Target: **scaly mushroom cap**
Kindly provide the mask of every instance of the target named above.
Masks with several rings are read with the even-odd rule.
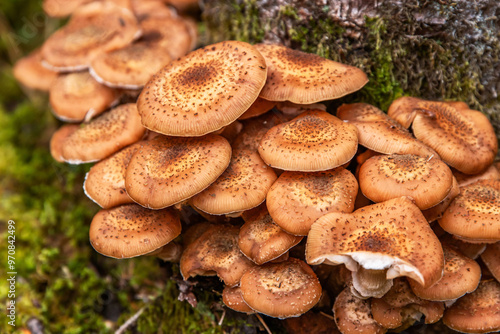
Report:
[[[103,208],[108,209],[115,206],[134,202],[126,192],[125,185],[125,179],[126,169],[133,155],[145,142],[138,142],[127,147],[94,165],[86,175],[83,187],[86,195],[92,200]]]
[[[500,330],[500,283],[493,280],[481,282],[475,291],[461,298],[448,309],[446,311],[443,318],[443,323],[450,328],[457,331],[465,333],[483,333],[496,332]]]
[[[274,223],[265,206],[264,205],[249,212],[242,216],[246,223],[240,229],[238,245],[242,253],[258,265],[274,260],[287,253],[289,249],[298,244],[302,239],[302,237],[289,234]]]
[[[416,155],[403,155],[394,154],[377,156],[368,159],[361,167],[359,173],[359,183],[361,190],[365,196],[376,203],[403,196],[409,196],[413,198],[417,206],[422,210],[432,207],[443,201],[452,188],[453,182],[453,175],[449,167],[443,162],[435,157],[430,159]]]
[[[50,142],[50,151],[53,158],[57,161],[61,163],[65,161],[62,156],[62,149],[64,141],[72,134],[80,128],[80,125],[73,124],[69,124],[63,126],[53,133]]]
[[[435,150],[446,163],[460,171],[467,174],[477,174],[489,167],[493,162],[498,150],[498,141],[494,129],[485,115],[478,111],[459,109],[454,108],[445,103],[424,101],[419,103],[417,111],[412,127],[416,138]]]
[[[338,295],[333,306],[333,310],[335,318],[335,321],[342,334],[381,334],[386,333],[387,329],[379,325],[373,318],[371,312],[371,308],[369,300],[359,298],[352,294],[349,287],[347,287]]]
[[[364,270],[385,271],[385,276],[388,280],[401,276],[407,276],[413,278],[425,287],[429,287],[438,281],[442,276],[444,261],[444,255],[439,241],[416,205],[407,196],[364,207],[351,214],[345,213],[330,213],[320,218],[311,226],[306,245],[306,258],[308,263],[312,265],[323,263],[334,265],[344,263],[353,273],[356,280],[356,272],[363,268]]]
[[[231,157],[231,147],[225,138],[217,135],[210,134],[203,137],[188,138],[159,136],[150,141],[134,154],[127,169],[125,183],[127,192],[132,199],[145,207],[157,209],[173,205],[189,198],[204,190],[222,174],[229,164]]]
[[[259,152],[264,161],[270,166],[285,170],[300,171],[321,171],[338,167],[351,160],[356,153],[358,144],[356,127],[342,121],[329,113],[318,110],[312,110],[303,113],[289,122],[280,124],[270,129],[261,140],[259,147]]]
[[[500,180],[481,180],[461,188],[461,192],[448,207],[439,221],[440,226],[447,232],[454,235],[456,237],[468,242],[493,243],[500,241]]]
[[[255,265],[241,253],[238,247],[238,241],[239,227],[228,225],[215,225],[209,227],[199,238],[190,244],[188,246],[183,253],[180,262],[180,271],[185,280],[196,275],[210,275],[214,273],[228,286],[234,286],[238,284],[243,274]]]
[[[500,179],[500,172],[493,164],[484,171],[478,174],[470,175],[462,173],[456,170],[452,170],[453,173],[457,180],[459,187],[465,186],[475,182],[479,180],[490,180]]]
[[[349,213],[354,210],[354,205],[358,190],[358,183],[354,175],[345,169],[340,167],[329,171],[305,173],[301,172],[284,172],[272,186],[267,195],[267,207],[271,216],[276,223],[287,232],[297,235],[307,235],[312,224],[320,217],[330,212],[342,212]]]
[[[181,233],[181,223],[177,212],[170,208],[162,210],[152,211],[135,204],[130,204],[117,207],[112,209],[99,211],[94,217],[91,224],[89,234],[90,238],[90,242],[95,250],[104,255],[115,258],[130,258],[146,254],[160,248],[174,239]]]
[[[148,129],[168,135],[177,136],[200,136],[217,130],[233,122],[247,110],[256,99],[265,82],[267,69],[264,59],[254,47],[244,42],[229,41],[215,44],[196,50],[181,58],[172,62],[156,74],[146,85],[137,102],[143,123]]]
[[[226,286],[222,293],[222,300],[225,305],[231,309],[236,311],[245,313],[250,314],[255,313],[255,311],[247,305],[243,299],[241,292],[241,288],[236,286],[237,287],[230,287]]]
[[[138,141],[143,137],[145,130],[141,123],[135,104],[131,103],[118,106],[81,127],[67,138],[63,143],[62,150],[62,158],[67,162],[75,164],[97,161],[105,158],[120,150],[120,149]]]
[[[91,117],[99,114],[115,103],[119,96],[117,91],[113,89],[100,84],[87,72],[77,72],[59,76],[53,83],[49,91],[49,96],[50,102],[54,115],[59,119],[66,122],[80,122]]]
[[[443,276],[437,283],[430,287],[424,288],[416,282],[410,279],[409,283],[414,293],[419,297],[423,299],[435,301],[442,301],[453,300],[459,298],[465,294],[474,291],[477,287],[481,278],[481,270],[477,262],[456,251],[446,244],[442,244],[445,261],[444,272]]]
[[[371,312],[375,321],[385,328],[394,329],[398,331],[404,330],[412,325],[424,315],[426,324],[435,323],[441,319],[445,310],[444,303],[440,302],[434,302],[420,299],[413,294],[407,281],[402,279],[396,279],[393,286],[389,292],[381,298],[371,298]]]
[[[433,156],[439,158],[436,152],[412,136],[410,132],[389,116],[379,109],[371,105],[364,103],[357,103],[353,104],[344,104],[337,109],[337,117],[356,126],[358,130],[358,134],[359,144],[364,146],[371,150],[386,154],[412,154],[427,157]]]
[[[413,122],[416,115],[419,102],[424,102],[424,100],[412,97],[405,96],[397,99],[393,101],[389,108],[387,113],[389,117],[395,120],[405,128],[409,128]]]
[[[319,300],[321,296],[322,290],[320,283],[312,269],[307,264],[300,260],[294,258],[290,258],[286,261],[278,263],[270,263],[255,267],[245,273],[241,278],[240,286],[242,295],[245,302],[253,309],[258,312],[272,317],[281,318],[296,317],[306,312],[314,306]]]
[[[301,104],[308,104],[328,100],[336,99],[361,89],[368,81],[366,74],[358,68],[336,62],[314,55],[295,50],[279,45],[256,44],[256,48],[264,57],[269,68],[266,84],[260,93],[260,97],[272,101],[289,101]]]
[[[276,106],[276,102],[263,99],[259,97],[258,97],[254,103],[237,119],[242,120],[243,120],[259,116],[267,112]]]
[[[148,82],[153,75],[172,60],[169,53],[166,49],[160,47],[156,44],[145,42],[137,42],[120,49],[103,54],[95,58],[91,63],[90,74],[99,82],[110,87],[132,89],[139,89]]]
[[[58,76],[57,72],[52,71],[42,66],[41,61],[41,53],[38,48],[27,56],[20,59],[13,65],[13,74],[16,80],[28,88],[44,91],[48,91]]]
[[[46,40],[41,49],[44,65],[55,71],[74,71],[88,68],[92,59],[104,52],[123,47],[129,44],[140,35],[140,29],[136,19],[132,12],[109,1],[97,1],[80,7],[75,11],[67,25],[58,30]]]
[[[208,188],[192,198],[191,203],[199,209],[210,214],[219,215],[233,213],[251,209],[262,203],[266,198],[267,193],[277,177],[274,171],[264,163],[257,152],[246,149],[238,149],[233,151],[230,164],[221,176],[212,184]]]
[[[455,177],[453,177],[452,187],[449,192],[443,200],[438,204],[428,209],[422,211],[423,214],[427,221],[430,223],[435,221],[442,217],[443,214],[454,199],[454,198],[460,194],[460,189],[457,181]]]
[[[500,242],[496,242],[498,243],[488,245],[485,251],[481,254],[481,258],[495,279],[500,283]]]

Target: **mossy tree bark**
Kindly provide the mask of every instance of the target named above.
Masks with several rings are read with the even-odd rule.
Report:
[[[288,46],[362,68],[370,76],[370,83],[354,98],[371,103],[385,110],[394,98],[404,95],[411,95],[429,99],[441,100],[445,99],[466,101],[472,108],[481,110],[490,116],[499,134],[500,132],[500,34],[500,3],[495,0],[315,0],[203,0],[203,16],[211,42],[227,39],[237,39],[253,43],[264,42],[281,43]]]

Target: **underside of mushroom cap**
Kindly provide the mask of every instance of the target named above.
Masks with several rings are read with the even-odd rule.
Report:
[[[231,147],[225,138],[210,134],[203,137],[184,138],[159,136],[151,140],[134,154],[127,169],[125,183],[127,192],[132,199],[145,207],[157,209],[173,205],[186,200],[204,190],[222,174],[229,164],[231,157]]]
[[[128,258],[143,255],[151,252],[165,245],[178,236],[181,232],[181,224],[178,213],[171,208],[162,210],[152,211],[135,204],[129,204],[106,210],[101,210],[94,218],[90,226],[90,241],[95,250],[104,255],[115,258]]]
[[[229,41],[207,46],[192,52],[187,55],[172,62],[156,74],[146,85],[137,102],[143,123],[148,129],[168,135],[177,136],[200,136],[217,130],[233,122],[247,110],[256,99],[265,82],[267,69],[264,59],[254,47],[247,43],[234,41]]]
[[[119,6],[111,1],[96,1],[80,7],[75,12],[68,23],[47,39],[42,47],[42,55],[45,65],[55,71],[72,71],[84,69],[88,67],[93,58],[104,52],[125,46],[131,42],[140,35],[140,30],[136,19],[130,10]]]
[[[366,74],[360,69],[320,57],[316,55],[291,49],[281,45],[256,44],[256,48],[264,57],[269,68],[268,78],[266,84],[260,93],[260,97],[272,101],[289,101],[301,104],[308,104],[328,100],[336,99],[361,89],[368,81]]]
[[[351,160],[356,153],[358,144],[356,127],[342,121],[336,117],[324,111],[318,110],[312,110],[305,112],[288,122],[277,125],[270,129],[261,140],[259,147],[259,153],[265,162],[272,167],[292,171],[322,171],[338,167]]]
[[[272,317],[281,318],[296,317],[306,312],[318,303],[321,296],[322,290],[320,282],[312,269],[305,263],[298,259],[290,258],[286,261],[275,263],[270,263],[255,267],[243,274],[240,284],[241,291],[244,301],[257,312],[265,314]]]
[[[308,263],[313,265],[323,263],[335,265],[343,263],[353,272],[353,278],[358,278],[361,286],[365,285],[364,280],[370,278],[372,269],[377,276],[384,275],[387,280],[402,276],[409,276],[424,286],[429,287],[442,277],[444,261],[444,255],[439,241],[416,205],[407,196],[364,207],[351,214],[343,213],[330,213],[318,219],[312,226],[308,236],[306,247],[306,258]],[[362,266],[361,277],[357,277]]]

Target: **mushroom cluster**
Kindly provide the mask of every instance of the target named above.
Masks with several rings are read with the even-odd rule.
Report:
[[[63,125],[53,136],[50,150],[57,161],[71,163],[97,162],[85,177],[84,193],[102,208],[90,225],[90,241],[95,250],[108,257],[125,258],[148,255],[179,263],[183,278],[217,275],[226,286],[221,297],[226,306],[239,312],[259,313],[278,318],[298,317],[320,304],[333,310],[335,322],[342,333],[380,333],[408,328],[424,315],[426,324],[442,320],[449,328],[468,333],[500,331],[500,276],[497,264],[500,253],[500,172],[493,162],[499,149],[494,130],[484,115],[459,102],[439,102],[403,97],[393,102],[387,114],[366,103],[345,104],[327,113],[326,103],[361,89],[369,79],[360,69],[277,45],[225,41],[191,51],[195,40],[190,22],[174,14],[162,1],[80,1],[67,25],[50,37],[39,53],[30,57],[52,70],[81,72],[58,74],[50,86],[51,105],[57,118],[82,124]],[[34,71],[19,63],[16,73],[44,73],[41,65]],[[125,100],[121,89],[129,90]]]

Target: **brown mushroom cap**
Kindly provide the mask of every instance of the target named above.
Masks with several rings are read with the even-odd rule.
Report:
[[[442,301],[453,300],[459,298],[465,294],[474,291],[477,287],[481,278],[481,270],[477,262],[456,251],[452,248],[445,244],[442,244],[444,253],[445,260],[444,273],[442,278],[432,286],[424,289],[420,284],[410,279],[409,283],[414,293],[419,297],[423,299],[435,301]]]
[[[500,171],[493,165],[492,165],[482,172],[478,174],[469,175],[460,172],[456,170],[452,170],[453,173],[457,180],[459,186],[462,187],[475,182],[479,180],[500,179]]]
[[[417,112],[416,110],[418,107],[418,103],[425,101],[420,99],[412,97],[405,96],[397,99],[393,101],[389,108],[387,113],[389,117],[395,120],[404,127],[409,128],[413,122]]]
[[[244,42],[230,41],[215,44],[196,50],[166,66],[153,77],[146,85],[137,102],[143,123],[148,129],[168,135],[179,136],[200,136],[217,130],[233,122],[247,110],[256,99],[265,81],[267,70],[264,59],[254,47]]]
[[[250,307],[258,312],[273,317],[281,318],[296,317],[306,312],[314,306],[319,300],[321,296],[322,290],[320,283],[312,269],[307,264],[300,260],[294,258],[290,258],[286,261],[278,263],[268,263],[261,266],[257,266],[246,272],[241,278],[240,286],[242,295],[244,300]]]
[[[260,97],[272,101],[289,101],[301,104],[308,104],[328,100],[336,99],[361,89],[368,81],[366,74],[358,68],[336,62],[314,55],[295,50],[279,45],[256,44],[256,48],[264,57],[269,68],[266,84],[260,93]]]
[[[453,177],[452,187],[449,192],[443,200],[438,204],[432,207],[422,211],[424,216],[429,223],[436,221],[441,218],[443,214],[454,199],[454,198],[460,194],[460,189],[457,181],[455,177]]]
[[[337,117],[356,126],[358,130],[358,134],[359,144],[364,146],[371,150],[386,154],[412,154],[426,157],[433,156],[439,158],[436,152],[412,136],[409,131],[402,126],[396,121],[379,109],[371,105],[364,103],[356,103],[354,104],[344,104],[337,109]]]
[[[50,102],[54,115],[59,119],[66,122],[79,122],[101,113],[116,102],[119,96],[117,91],[113,89],[100,84],[87,72],[76,72],[65,75],[61,75],[55,80],[50,88],[49,93]]]
[[[85,194],[92,200],[103,208],[107,209],[121,204],[134,203],[130,196],[126,193],[125,184],[125,179],[126,169],[133,155],[145,142],[138,142],[127,147],[94,165],[86,175],[83,187]]]
[[[445,103],[424,101],[418,104],[418,111],[413,122],[412,127],[416,138],[435,150],[446,163],[460,171],[467,174],[476,174],[482,172],[492,164],[498,150],[498,140],[494,130],[487,117],[479,111],[456,109]]]
[[[220,177],[205,190],[201,192],[192,198],[191,202],[194,206],[203,211],[211,214],[218,215],[239,212],[253,208],[264,202],[268,191],[277,177],[274,171],[264,163],[257,152],[246,149],[236,149],[233,152],[229,166]]]
[[[382,334],[388,330],[379,325],[373,318],[371,312],[371,308],[369,300],[359,298],[352,294],[349,287],[347,287],[338,295],[333,306],[333,310],[335,318],[335,321],[342,334]]]
[[[258,265],[274,260],[287,253],[289,249],[298,244],[302,239],[302,237],[289,234],[274,223],[265,206],[265,205],[255,209],[250,213],[246,213],[243,217],[245,224],[241,227],[239,235],[238,245],[242,253]]]
[[[188,138],[159,136],[151,140],[133,155],[126,172],[125,184],[127,192],[132,199],[145,207],[157,209],[173,205],[188,199],[205,189],[221,175],[229,164],[231,157],[231,148],[226,139],[220,136],[210,134],[203,137]]]
[[[255,313],[255,311],[247,305],[243,299],[241,292],[241,288],[237,286],[235,287],[230,287],[226,286],[222,293],[222,299],[224,304],[228,307],[238,312],[242,312],[248,314]]]
[[[276,107],[276,102],[263,99],[259,97],[258,97],[254,103],[237,119],[242,120],[243,120],[259,116],[267,112],[273,108],[275,105]]]
[[[92,59],[101,53],[127,45],[140,34],[139,26],[135,17],[130,10],[119,6],[110,1],[96,1],[80,7],[75,11],[67,25],[57,31],[45,41],[41,51],[45,66],[57,71],[72,71],[84,69],[88,67]]]
[[[361,166],[359,173],[359,184],[362,191],[365,196],[375,202],[382,202],[386,200],[403,196],[409,196],[413,198],[417,206],[422,210],[432,207],[443,201],[452,188],[453,182],[453,175],[450,169],[445,163],[438,159],[433,158],[429,159],[418,155],[404,155],[392,154],[376,156],[369,159]]]
[[[38,48],[27,56],[20,59],[13,65],[13,75],[20,83],[29,88],[44,91],[48,91],[57,77],[57,72],[52,71],[42,66],[41,61],[41,53]]]
[[[89,232],[91,244],[96,251],[104,255],[115,258],[128,258],[143,255],[151,252],[165,245],[178,236],[181,232],[181,224],[178,214],[172,209],[157,210],[157,211],[148,210],[136,204],[130,204],[117,207],[112,209],[99,211],[95,216],[92,221]]]
[[[91,0],[65,0],[64,2],[60,0],[43,0],[43,4],[42,4],[44,12],[49,16],[54,17],[65,17],[71,14],[80,6],[84,4],[93,1]]]
[[[327,213],[335,211],[342,212],[353,212],[355,200],[358,190],[358,183],[353,174],[343,168],[337,168],[329,171],[304,173],[302,172],[284,172],[272,186],[268,193],[266,202],[269,212],[275,223],[289,233],[297,235],[307,235],[312,224],[319,218]]]
[[[261,140],[259,147],[259,152],[264,161],[270,166],[285,170],[302,171],[319,171],[331,169],[342,165],[351,160],[357,150],[357,130],[355,126],[344,122],[332,115],[320,110],[312,110],[303,113],[289,122],[280,124],[270,129]]]
[[[425,287],[429,287],[440,279],[442,275],[444,260],[443,252],[439,241],[416,205],[407,196],[364,207],[351,214],[345,213],[330,213],[320,218],[311,226],[306,245],[306,258],[308,263],[313,265],[323,263],[334,265],[344,263],[353,273],[353,277],[356,290],[362,289],[372,273],[383,279],[389,280],[400,276],[407,276],[413,278]]]
[[[446,311],[443,318],[443,323],[451,329],[465,333],[486,333],[500,331],[500,283],[493,280],[481,282],[475,291],[461,298],[448,309]]]
[[[170,242],[162,247],[150,253],[144,255],[151,256],[153,256],[158,258],[166,262],[173,262],[178,263],[182,254],[183,248],[179,243],[175,242]]]
[[[332,316],[321,312],[318,313],[311,310],[298,317],[288,318],[283,321],[283,325],[288,332],[288,333],[299,334],[341,334],[336,325]]]
[[[491,243],[500,241],[500,180],[481,180],[461,188],[461,193],[454,199],[438,222],[443,229],[456,237],[468,242]]]
[[[138,141],[143,137],[145,130],[140,121],[135,104],[131,103],[118,106],[81,127],[67,138],[63,143],[61,155],[64,161],[75,164],[97,161],[105,158],[120,150],[120,149]]]
[[[496,242],[498,243],[488,245],[485,250],[481,255],[481,258],[484,263],[498,282],[500,282],[500,242]]]
[[[241,253],[238,247],[238,241],[239,227],[228,225],[215,225],[209,227],[200,237],[189,245],[185,250],[182,255],[180,263],[180,271],[185,280],[196,275],[209,275],[216,273],[221,280],[228,286],[236,286],[240,281],[240,279],[245,272],[255,265]]]
[[[57,161],[61,163],[65,161],[62,156],[62,149],[64,141],[72,134],[80,128],[80,126],[75,124],[69,124],[63,126],[53,133],[50,142],[50,151],[53,158]]]

